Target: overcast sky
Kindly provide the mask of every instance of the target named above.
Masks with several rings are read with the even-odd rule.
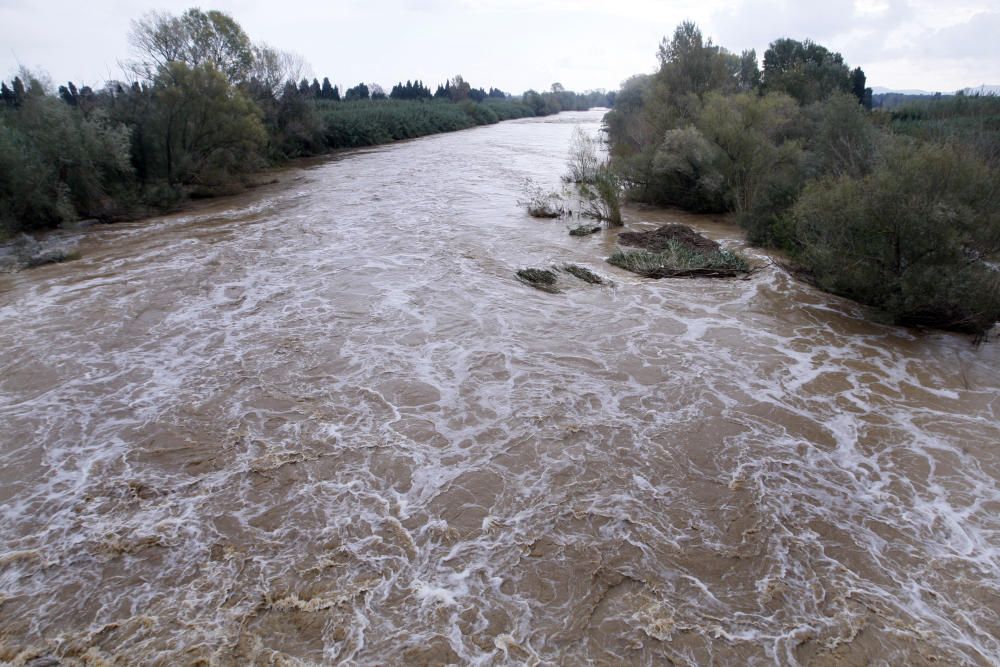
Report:
[[[387,87],[399,80],[420,79],[432,86],[458,73],[475,86],[495,86],[517,94],[528,88],[546,89],[556,80],[570,89],[615,88],[630,75],[655,69],[658,41],[684,19],[696,20],[705,34],[732,51],[755,47],[760,58],[768,43],[777,37],[810,38],[843,54],[848,64],[863,66],[871,86],[951,92],[961,87],[1000,83],[1000,0],[497,0],[331,0],[327,2],[224,0],[200,7],[222,10],[236,17],[253,40],[300,53],[311,64],[311,74],[343,85],[374,81]],[[120,76],[119,62],[130,55],[127,37],[131,20],[152,9],[178,13],[192,5],[191,0],[0,0],[0,73],[10,76],[19,65],[48,72],[57,84],[67,80],[94,85]]]

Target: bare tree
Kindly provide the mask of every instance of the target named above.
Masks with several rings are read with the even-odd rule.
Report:
[[[191,67],[209,63],[226,76],[231,83],[239,83],[247,80],[255,61],[255,51],[249,38],[238,23],[227,14],[214,10],[206,12],[193,8],[178,16],[153,12],[132,23],[129,40],[139,58],[127,64],[127,68],[136,76],[149,80],[153,79],[159,70],[170,63],[179,62]]]

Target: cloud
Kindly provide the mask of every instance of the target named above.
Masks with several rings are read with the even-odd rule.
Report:
[[[982,12],[963,23],[946,27],[927,34],[922,41],[924,45],[924,55],[948,59],[1000,59],[1000,12]]]
[[[477,87],[494,85],[517,93],[527,88],[544,88],[557,79],[570,88],[614,87],[629,76],[653,69],[658,41],[683,20],[692,19],[719,44],[735,51],[756,47],[759,56],[776,37],[811,38],[844,55],[849,64],[864,67],[874,85],[952,89],[976,83],[1000,83],[1000,24],[995,0],[827,0],[807,3],[800,0],[581,0],[345,0],[329,3],[289,0],[276,5],[252,0],[216,0],[211,6],[232,14],[254,39],[301,53],[319,77],[328,76],[337,84],[376,81],[387,87],[396,81],[417,78],[434,83],[460,72]],[[155,8],[176,13],[198,3],[189,0],[91,0],[83,5],[73,0],[53,0],[31,3],[26,0],[0,0],[0,25],[4,26],[4,44],[0,52],[0,75],[12,72],[19,62],[49,70],[56,81],[95,84],[120,74],[116,63],[129,55],[126,37],[130,21]]]

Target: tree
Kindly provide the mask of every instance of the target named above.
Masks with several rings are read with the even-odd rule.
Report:
[[[740,57],[740,65],[738,79],[738,86],[739,90],[744,92],[756,89],[761,84],[761,72],[759,67],[755,50],[752,49],[743,51]]]
[[[783,92],[791,96],[804,105],[826,99],[835,92],[850,92],[852,85],[851,73],[841,54],[833,52],[809,40],[800,42],[786,37],[771,43],[764,56],[763,83],[766,90],[773,92]]]
[[[370,96],[370,92],[368,86],[363,83],[359,83],[357,86],[347,89],[344,96],[344,101],[367,100]]]
[[[456,75],[451,81],[450,89],[448,91],[452,101],[457,102],[468,98],[471,88],[470,84],[464,80],[461,75]]]
[[[163,174],[169,183],[216,185],[226,182],[235,175],[252,169],[258,162],[258,157],[266,141],[266,135],[260,120],[260,111],[241,91],[231,86],[226,77],[210,63],[193,67],[175,61],[162,68],[154,81],[155,115],[163,158]]]
[[[15,96],[12,90],[8,88],[6,82],[0,82],[0,99],[6,107],[15,107]]]
[[[254,46],[254,59],[250,74],[251,88],[255,90],[253,97],[258,100],[264,97],[275,98],[280,96],[287,81],[296,81],[300,79],[307,68],[302,56],[291,52],[278,50],[266,45]]]
[[[387,96],[384,90],[380,85],[376,83],[372,83],[369,88],[371,99],[376,100],[386,99]]]
[[[68,82],[68,86],[60,86],[58,90],[60,98],[66,103],[71,106],[77,106],[79,102],[79,94],[77,89],[72,82]]]
[[[788,184],[797,189],[799,183],[803,156],[801,145],[790,136],[800,111],[794,100],[784,94],[772,94],[761,97],[750,92],[731,96],[712,95],[707,98],[704,110],[696,124],[703,134],[719,148],[722,158],[718,164],[725,181],[732,208],[742,216],[754,214],[760,199],[768,196],[768,190],[780,183],[784,188]]]
[[[710,91],[729,91],[737,85],[736,77],[740,72],[739,59],[721,48],[714,45],[711,39],[705,39],[695,23],[687,21],[680,24],[669,41],[665,38],[661,41],[658,53],[661,66],[657,77],[666,87],[668,95],[674,98],[692,94],[700,98]]]
[[[324,77],[321,88],[319,96],[322,99],[329,100],[333,100],[333,88],[328,78]]]
[[[13,96],[13,107],[20,107],[26,96],[26,90],[23,82],[19,77],[15,77],[12,83],[13,89],[12,98]]]
[[[129,65],[134,73],[147,79],[154,78],[158,69],[172,63],[183,63],[191,68],[210,63],[232,83],[241,83],[249,80],[255,59],[255,51],[249,38],[238,23],[227,14],[214,10],[206,12],[193,7],[179,16],[153,12],[133,22],[129,40],[140,58]]]
[[[851,91],[861,105],[870,111],[872,107],[872,89],[866,87],[866,76],[863,70],[859,66],[851,73]]]
[[[314,99],[319,99],[321,95],[321,87],[317,79],[315,77],[309,87],[309,95]]]

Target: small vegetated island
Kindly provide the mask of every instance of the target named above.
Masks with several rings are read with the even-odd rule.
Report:
[[[607,168],[631,200],[701,212],[734,214],[752,243],[783,250],[796,273],[823,289],[875,307],[896,323],[927,326],[983,334],[1000,318],[1000,97],[961,94],[929,97],[888,111],[872,110],[872,94],[862,68],[851,69],[840,55],[810,41],[776,39],[764,54],[762,69],[754,50],[735,54],[704,37],[696,24],[684,22],[660,45],[658,72],[635,76],[624,83],[605,119],[611,157]],[[738,255],[706,255],[667,231],[662,249],[613,255],[611,262],[647,275],[683,275],[689,257],[713,257],[706,269],[725,273],[740,268]]]
[[[43,75],[23,70],[0,90],[0,240],[80,219],[111,221],[135,218],[172,208],[186,198],[231,193],[252,185],[259,169],[296,157],[318,155],[334,149],[368,146],[515,119],[611,105],[614,97],[602,91],[578,94],[558,86],[546,92],[527,91],[517,97],[495,88],[476,88],[459,74],[432,89],[421,81],[398,82],[387,91],[375,83],[360,83],[342,90],[328,78],[303,78],[307,67],[301,57],[252,41],[233,17],[221,12],[191,9],[179,15],[154,13],[134,22],[129,37],[134,51],[121,80],[109,81],[99,87],[51,84]]]

